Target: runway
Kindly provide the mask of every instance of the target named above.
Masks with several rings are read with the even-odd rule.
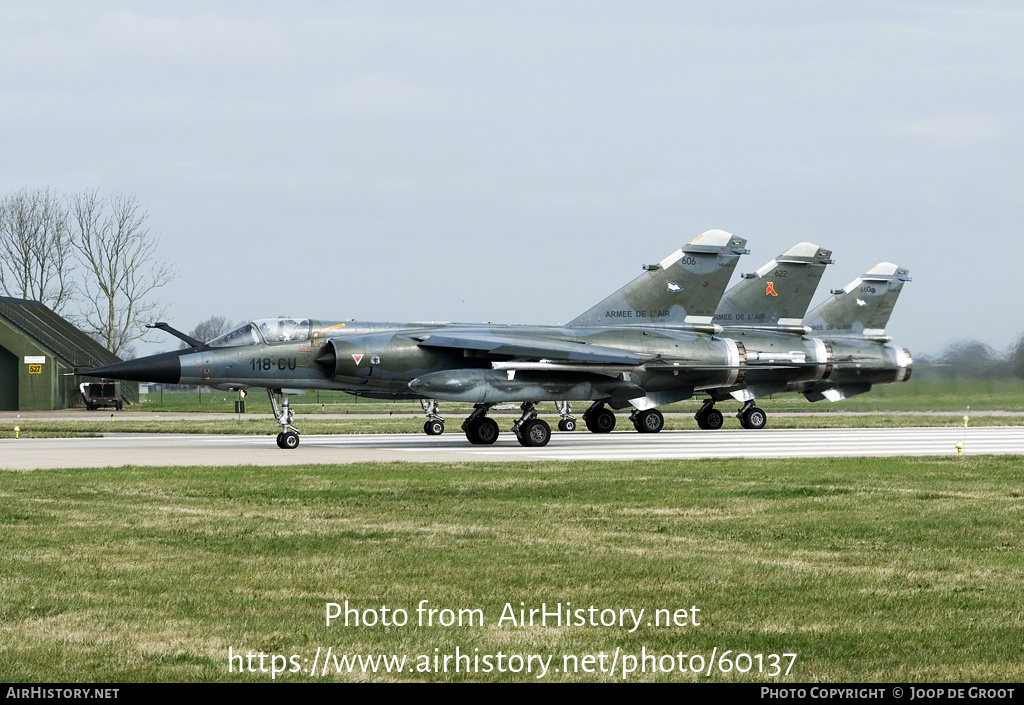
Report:
[[[462,433],[449,432],[436,438],[418,434],[304,435],[297,450],[280,450],[271,436],[184,435],[156,434],[109,435],[102,438],[0,440],[0,468],[11,470],[124,466],[252,465],[268,467],[301,464],[331,464],[376,461],[461,462],[694,459],[699,458],[783,458],[877,456],[957,456],[957,444],[963,444],[963,455],[1024,454],[1024,427],[945,428],[724,430],[712,431],[664,431],[658,434],[620,432],[603,435],[582,432],[553,434],[550,444],[542,448],[522,448],[511,433],[502,433],[494,446],[471,446]]]

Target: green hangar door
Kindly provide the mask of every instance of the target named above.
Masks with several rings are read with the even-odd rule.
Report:
[[[0,410],[15,410],[19,409],[18,388],[18,361],[17,357],[0,346]]]

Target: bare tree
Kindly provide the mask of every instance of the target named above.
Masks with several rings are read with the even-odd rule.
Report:
[[[159,263],[155,257],[157,242],[146,226],[147,215],[133,196],[118,194],[106,199],[100,198],[95,190],[71,197],[72,242],[88,283],[83,296],[83,322],[88,332],[95,333],[111,353],[121,354],[131,342],[145,336],[145,323],[163,317],[163,310],[159,302],[150,298],[154,290],[170,282],[175,276],[169,265]]]
[[[231,320],[223,316],[213,316],[208,319],[199,323],[188,335],[202,342],[208,342],[237,327],[242,324],[231,323]],[[186,343],[182,343],[180,347],[182,349],[189,347]]]
[[[60,314],[71,300],[74,292],[73,276],[74,260],[68,220],[68,211],[65,202],[49,189],[24,190],[0,200],[0,290],[7,295],[40,301]]]

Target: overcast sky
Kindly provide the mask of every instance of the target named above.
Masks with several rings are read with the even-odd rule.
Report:
[[[1002,350],[1024,329],[1019,303],[1024,257],[1024,41],[1024,6],[1017,2],[566,2],[375,2],[322,2],[60,2],[0,4],[0,194],[36,187],[133,193],[149,212],[149,225],[180,277],[160,292],[172,324],[187,331],[212,314],[241,319],[285,315],[327,319],[492,321],[551,324],[571,319],[701,232],[717,227],[747,238],[751,252],[736,271],[752,271],[796,242],[811,241],[835,252],[813,304],[878,262],[892,261],[912,271],[887,331],[915,353],[937,352],[954,340],[977,337]],[[177,347],[160,333],[141,352]]]

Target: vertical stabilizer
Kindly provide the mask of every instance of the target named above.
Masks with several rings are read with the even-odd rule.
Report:
[[[904,283],[910,281],[908,270],[891,263],[884,262],[877,265],[853,281],[843,289],[833,291],[833,295],[805,316],[804,322],[816,335],[825,333],[874,337],[884,336],[884,331]]]
[[[569,323],[570,327],[649,324],[670,325],[709,325],[716,308],[740,256],[749,252],[745,248],[746,240],[720,230],[709,230],[655,265],[645,265],[643,274]]]
[[[812,243],[802,242],[792,247],[751,274],[744,274],[743,279],[725,294],[714,315],[714,323],[725,327],[734,326],[753,326],[800,327],[805,314],[826,266],[832,263],[830,250],[824,249]]]

